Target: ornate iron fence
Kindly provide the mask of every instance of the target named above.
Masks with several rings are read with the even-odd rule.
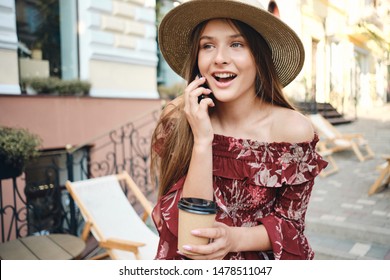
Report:
[[[50,151],[44,151],[38,161],[28,166],[21,177],[0,181],[0,207],[1,243],[11,239],[30,235],[66,232],[79,235],[82,228],[83,220],[74,202],[64,187],[66,180],[75,181],[117,173],[126,170],[132,177],[146,196],[154,202],[156,193],[150,178],[150,143],[152,133],[159,115],[159,110],[148,113],[132,121],[118,127],[105,134],[90,140],[76,147],[68,147],[62,150]],[[131,193],[126,193],[130,201],[134,206],[136,210],[140,209]]]

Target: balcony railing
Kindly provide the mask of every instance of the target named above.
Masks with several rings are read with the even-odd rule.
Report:
[[[64,232],[79,235],[83,224],[83,219],[77,207],[64,187],[66,180],[74,181],[113,174],[126,170],[132,177],[146,196],[154,202],[156,193],[150,178],[150,143],[152,133],[159,115],[159,111],[152,111],[112,130],[105,134],[90,140],[76,147],[68,147],[64,150],[43,152],[38,162],[27,167],[25,172],[21,177],[0,181],[0,206],[1,242],[29,235],[43,234]],[[140,209],[131,193],[125,193],[136,210]]]

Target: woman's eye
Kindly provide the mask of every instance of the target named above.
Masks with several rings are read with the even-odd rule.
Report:
[[[212,45],[210,44],[203,44],[201,48],[204,49],[208,49],[212,48]]]
[[[242,47],[243,45],[243,44],[238,42],[234,42],[234,44],[233,42],[231,46],[235,48]]]

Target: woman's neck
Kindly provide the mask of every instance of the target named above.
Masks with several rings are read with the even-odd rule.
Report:
[[[213,110],[211,117],[215,133],[243,138],[249,137],[252,138],[256,137],[257,128],[262,125],[266,126],[269,121],[269,114],[271,106],[255,96],[252,100],[238,100],[234,102],[224,103],[218,103]]]

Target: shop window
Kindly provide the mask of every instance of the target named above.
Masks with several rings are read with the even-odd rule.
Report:
[[[15,0],[18,43],[19,69],[20,78],[49,77],[57,77],[63,79],[73,79],[78,78],[78,55],[77,24],[77,11],[76,6],[77,0]]]

